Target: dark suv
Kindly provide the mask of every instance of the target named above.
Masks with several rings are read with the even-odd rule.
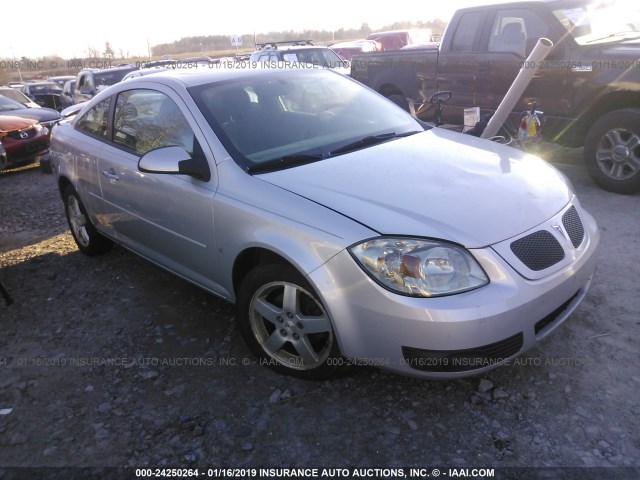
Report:
[[[104,88],[120,82],[126,74],[137,69],[132,65],[126,65],[104,69],[97,69],[87,68],[80,71],[77,77],[73,99],[73,103],[76,104],[90,100],[97,93]]]

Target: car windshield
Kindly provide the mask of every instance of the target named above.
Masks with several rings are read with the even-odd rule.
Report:
[[[33,85],[29,87],[31,93],[36,95],[49,94],[60,94],[62,90],[57,84],[53,83],[46,84]]]
[[[95,73],[95,82],[96,86],[110,86],[120,82],[129,71],[130,70],[116,70],[118,71],[104,72],[99,72]]]
[[[0,90],[0,96],[6,97],[19,103],[24,106],[28,104],[32,101],[29,99],[22,93],[10,88]]]
[[[22,104],[4,96],[0,96],[0,111],[10,111],[18,109],[23,109],[24,107]]]
[[[283,51],[282,55],[282,59],[286,62],[304,63],[311,64],[315,66],[334,68],[344,67],[344,61],[335,52],[328,48],[306,48],[304,49],[288,51]]]
[[[354,81],[330,70],[297,70],[285,69],[259,72],[229,81],[216,82],[190,88],[190,92],[199,108],[227,150],[238,164],[249,171],[277,170],[330,157],[425,130],[420,123],[397,106]]]
[[[640,9],[636,4],[626,3],[622,1],[612,2],[595,1],[593,2],[569,2],[561,8],[554,11],[555,16],[567,30],[578,44],[583,45],[610,42],[622,41],[635,38],[640,38]]]

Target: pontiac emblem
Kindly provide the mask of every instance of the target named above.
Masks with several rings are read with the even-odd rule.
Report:
[[[557,224],[553,224],[552,227],[561,234],[564,239],[567,240],[567,237],[563,229],[560,225],[556,223]]]

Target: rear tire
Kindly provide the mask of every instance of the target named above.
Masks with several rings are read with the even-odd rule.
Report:
[[[640,109],[627,109],[610,112],[595,122],[588,132],[584,148],[584,161],[590,175],[597,184],[604,189],[612,192],[624,194],[632,194],[640,191]]]
[[[261,365],[265,365],[280,373],[310,380],[321,380],[333,376],[340,370],[341,358],[329,316],[308,281],[293,267],[281,264],[270,264],[256,266],[243,280],[240,285],[236,304],[236,318],[239,329],[252,352],[260,359]]]
[[[68,224],[73,237],[79,249],[85,254],[91,256],[106,252],[113,246],[112,241],[100,234],[92,223],[82,203],[76,190],[69,184],[64,191],[63,197]]]

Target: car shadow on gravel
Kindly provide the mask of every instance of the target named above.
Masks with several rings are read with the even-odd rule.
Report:
[[[517,361],[484,375],[457,380],[430,381],[400,376],[369,367],[351,368],[335,379],[313,383],[279,375],[251,356],[236,328],[233,306],[118,247],[103,255],[89,258],[79,252],[67,231],[16,251],[0,254],[6,263],[0,274],[16,302],[9,307],[0,304],[0,409],[10,413],[0,416],[0,445],[6,465],[37,466],[161,466],[270,467],[334,466],[341,467],[432,465],[455,467],[547,465],[582,466],[628,466],[640,457],[637,441],[639,410],[629,391],[639,381],[633,369],[634,341],[620,335],[609,318],[614,313],[606,303],[607,285],[597,282],[584,304],[552,335]],[[631,314],[620,311],[614,318],[626,318]]]
[[[68,228],[61,198],[55,186],[55,177],[40,172],[38,163],[19,168],[0,172],[0,254],[39,243],[65,232]]]

